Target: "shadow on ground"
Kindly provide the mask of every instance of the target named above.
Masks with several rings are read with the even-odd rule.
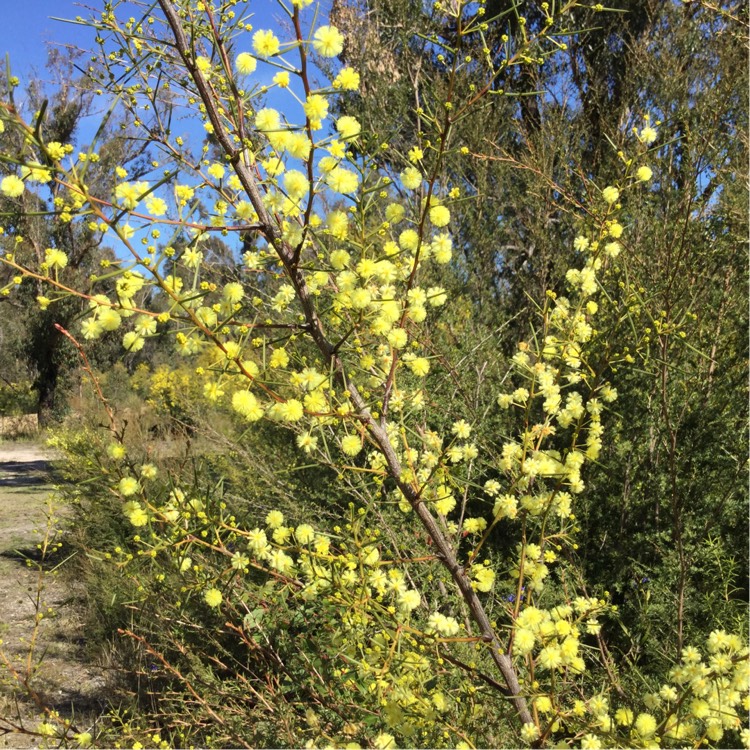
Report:
[[[0,461],[0,487],[29,487],[48,484],[54,480],[54,471],[52,463],[44,460],[22,461],[12,461]]]

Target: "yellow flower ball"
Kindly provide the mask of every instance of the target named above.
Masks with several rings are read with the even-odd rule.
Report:
[[[407,362],[407,365],[412,372],[418,377],[425,377],[429,372],[430,368],[430,364],[429,360],[423,357],[417,357]]]
[[[333,81],[333,86],[338,89],[353,91],[358,90],[360,85],[360,75],[350,67],[344,67],[339,73]]]
[[[640,713],[635,721],[635,729],[642,738],[647,739],[651,737],[655,732],[657,727],[657,723],[654,717],[648,713]]]
[[[1,192],[8,197],[12,198],[16,198],[22,195],[24,191],[24,183],[20,178],[15,175],[9,175],[4,177],[0,183],[0,192]]]
[[[337,28],[333,26],[326,25],[318,28],[314,35],[313,45],[315,50],[323,57],[334,57],[340,54],[343,50],[344,38]]]
[[[620,194],[618,189],[611,186],[607,186],[602,192],[602,196],[606,203],[610,205],[616,203],[619,198]]]
[[[242,53],[238,54],[235,61],[236,67],[238,72],[243,75],[248,75],[254,72],[257,66],[257,61],[253,56],[243,51]]]
[[[354,192],[357,188],[359,184],[359,176],[355,173],[342,167],[336,167],[327,174],[325,179],[330,188],[337,193],[346,194]]]
[[[55,267],[61,269],[67,266],[68,258],[65,252],[61,250],[53,248],[49,248],[45,250],[45,263],[51,268]]]
[[[642,166],[638,168],[636,173],[637,179],[640,181],[647,182],[652,178],[653,174],[652,170],[647,166]]]
[[[311,94],[307,98],[303,107],[306,116],[312,121],[319,121],[325,118],[328,113],[328,102],[325,97],[317,94]]]
[[[430,209],[429,215],[430,221],[434,226],[441,228],[446,226],[450,221],[450,212],[445,206],[435,206]]]
[[[655,142],[658,136],[657,132],[652,126],[647,126],[641,130],[639,135],[639,139],[644,145],[648,146]]]
[[[404,186],[408,189],[415,190],[421,186],[422,182],[422,175],[420,171],[413,167],[409,167],[400,174],[400,178]]]
[[[363,446],[361,438],[359,435],[346,435],[341,441],[341,448],[342,452],[349,456],[355,456],[361,452]]]
[[[345,115],[336,119],[336,129],[343,139],[352,139],[357,137],[361,131],[361,126],[358,120],[354,117]]]
[[[242,390],[234,393],[232,399],[232,406],[235,411],[249,421],[258,421],[263,415],[263,409],[255,396],[250,391]]]
[[[265,57],[275,56],[280,50],[280,42],[273,32],[269,30],[257,30],[253,36],[252,42],[254,51],[260,56]]]
[[[223,287],[222,295],[228,303],[233,304],[240,302],[244,295],[244,290],[241,284],[237,282],[230,282]]]
[[[208,605],[210,607],[214,608],[219,607],[222,602],[223,598],[222,593],[218,589],[214,588],[209,588],[204,594],[204,599]]]

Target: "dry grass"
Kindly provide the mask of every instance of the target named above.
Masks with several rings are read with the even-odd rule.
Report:
[[[74,717],[78,726],[84,728],[106,707],[108,695],[107,684],[102,670],[83,660],[85,638],[75,605],[75,594],[54,569],[57,560],[46,563],[44,574],[39,571],[39,544],[45,533],[52,477],[48,454],[34,443],[0,443],[0,635],[3,653],[13,669],[28,685],[29,691],[11,673],[7,666],[0,664],[0,728],[10,722],[32,731],[44,715],[45,708],[59,711],[62,716]],[[12,733],[0,737],[0,747],[36,747],[39,739],[27,734]],[[38,611],[44,615],[35,634],[35,623]],[[36,642],[30,659],[30,644],[35,636]]]

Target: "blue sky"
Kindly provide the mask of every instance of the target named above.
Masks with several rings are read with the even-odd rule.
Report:
[[[88,19],[92,13],[80,3],[72,0],[0,0],[0,58],[4,67],[6,54],[10,55],[13,73],[25,81],[33,70],[44,79],[50,77],[44,69],[50,44],[76,47],[85,50],[94,49],[95,31],[87,26],[59,21],[53,18],[74,19],[78,16]],[[278,19],[284,15],[273,0],[254,0],[247,7],[253,15],[252,22],[255,28],[274,28],[283,39],[284,33],[279,31]],[[116,12],[118,16],[128,18],[127,4],[123,3]],[[104,4],[98,0],[89,0],[86,4],[95,9]],[[308,20],[313,17],[314,9],[313,5],[306,13]],[[319,17],[318,23],[324,23],[325,11]],[[328,5],[324,1],[321,6]]]
[[[42,75],[47,56],[48,43],[53,43],[76,46],[82,49],[92,49],[95,32],[88,27],[56,21],[51,18],[75,19],[76,15],[87,19],[90,15],[83,3],[72,0],[0,0],[0,53],[4,62],[6,53],[10,53],[12,66],[15,74],[26,79],[28,69],[33,67]],[[251,11],[255,14],[253,22],[256,27],[275,26],[274,20],[278,10],[273,0],[254,0]],[[96,0],[84,3],[96,9],[102,4]],[[123,4],[118,14],[122,16],[128,16]]]
[[[45,68],[49,46],[71,46],[84,50],[95,49],[94,38],[97,32],[84,25],[53,20],[53,17],[73,19],[78,16],[88,19],[92,12],[72,0],[0,0],[0,53],[3,66],[6,54],[10,55],[11,71],[22,80],[22,85],[18,93],[19,99],[23,98],[23,84],[33,76],[37,76],[53,87],[57,82],[54,73]],[[254,0],[249,8],[253,14],[252,23],[255,28],[273,28],[283,40],[289,37],[279,27],[278,19],[284,15],[274,0]],[[274,88],[269,93],[266,104],[280,109],[293,119],[304,119],[301,110],[289,93]],[[100,122],[101,111],[95,111],[82,121],[77,134],[77,146],[81,147],[90,142]],[[186,136],[193,146],[200,144],[205,134],[201,126],[188,120],[180,120],[177,127],[184,129],[181,135]],[[258,83],[269,83],[276,69],[261,62],[253,79]],[[305,11],[303,21],[311,22],[315,15],[315,4]],[[318,24],[325,23],[327,2],[322,0],[322,11],[318,16]],[[123,3],[116,12],[122,18],[129,17],[127,3]],[[249,33],[237,50],[251,50]],[[101,0],[88,0],[87,4],[96,9],[102,5]],[[296,55],[292,54],[289,60],[295,60]],[[134,9],[133,15],[139,15]]]
[[[81,3],[73,0],[0,0],[0,58],[4,67],[6,54],[10,55],[12,73],[25,82],[34,74],[54,85],[54,77],[45,67],[49,46],[53,45],[72,46],[86,51],[94,48],[95,31],[87,26],[59,21],[52,18],[74,19],[78,16],[88,19],[91,14]],[[279,31],[278,19],[284,15],[274,0],[254,0],[248,7],[253,14],[252,22],[255,28],[274,28],[283,40],[286,35]],[[277,92],[272,90],[269,97],[268,105],[278,107],[294,115],[299,113],[299,108],[291,102],[288,93],[276,100]],[[268,66],[260,64],[255,79],[268,84],[275,70]],[[323,0],[318,23],[325,23],[327,2]],[[127,3],[123,3],[117,11],[120,17],[128,17]],[[311,20],[315,13],[315,4],[305,11],[306,20]],[[103,4],[98,0],[90,0],[86,4],[96,9]],[[250,50],[250,39],[248,34],[247,49]]]
[[[19,77],[26,79],[31,68],[35,68],[38,73],[44,75],[44,66],[47,56],[48,42],[54,42],[75,45],[85,49],[91,46],[94,34],[92,30],[84,27],[51,20],[50,16],[69,18],[88,15],[82,7],[69,0],[0,0],[2,24],[0,24],[0,52],[4,61],[6,54],[10,54],[12,70]]]

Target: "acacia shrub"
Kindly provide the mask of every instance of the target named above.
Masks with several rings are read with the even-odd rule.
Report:
[[[456,746],[565,743],[592,747],[734,741],[742,727],[738,712],[747,692],[747,651],[740,636],[716,628],[702,647],[686,646],[653,693],[636,690],[638,664],[624,681],[606,646],[607,621],[617,610],[606,590],[588,582],[580,562],[576,504],[606,443],[606,426],[618,397],[606,307],[621,296],[613,270],[624,264],[632,196],[647,188],[658,130],[647,117],[631,137],[616,184],[586,184],[589,196],[570,228],[572,263],[558,284],[533,299],[533,324],[518,341],[492,407],[503,410],[501,434],[487,434],[463,412],[443,414],[452,376],[449,352],[434,351],[430,325],[449,298],[433,275],[455,258],[451,211],[463,192],[443,179],[444,159],[462,149],[456,139],[463,118],[491,92],[502,75],[559,51],[569,9],[540,6],[546,23],[513,39],[498,58],[482,53],[483,89],[462,86],[466,67],[476,70],[467,40],[488,30],[474,5],[435,6],[456,31],[446,83],[418,107],[430,140],[402,156],[411,164],[390,178],[365,148],[360,122],[348,115],[323,128],[336,89],[356,90],[361,76],[345,67],[330,85],[314,91],[307,65],[310,48],[331,59],[343,52],[344,37],[329,24],[304,30],[305,8],[289,9],[294,31],[284,46],[272,29],[252,30],[233,5],[159,1],[160,14],[120,21],[109,7],[95,21],[110,76],[100,82],[133,112],[148,141],[172,156],[181,168],[136,183],[122,170],[113,193],[104,197],[85,183],[81,157],[63,166],[68,147],[48,141],[5,104],[2,121],[22,134],[24,146],[13,158],[28,170],[4,177],[0,188],[10,200],[21,197],[39,174],[32,160],[45,153],[65,191],[57,220],[85,222],[92,233],[115,232],[128,259],[111,263],[86,292],[66,286],[66,252],[51,246],[38,266],[11,255],[2,261],[21,275],[12,285],[41,280],[52,290],[49,305],[74,293],[90,305],[75,334],[94,342],[117,330],[131,355],[167,330],[202,387],[197,407],[210,419],[212,402],[257,435],[292,433],[301,460],[320,463],[351,499],[340,519],[305,518],[273,508],[262,517],[239,517],[225,498],[225,485],[188,460],[163,471],[128,435],[74,337],[107,418],[109,433],[81,475],[95,497],[117,502],[129,533],[125,545],[88,551],[122,572],[130,588],[131,625],[120,631],[160,673],[142,729],[166,729],[173,743],[249,744],[257,738],[240,719],[247,710],[279,707],[278,743]],[[255,238],[243,257],[243,281],[217,282],[211,268],[204,270],[201,236],[232,231]],[[164,126],[181,96],[214,140],[196,157]],[[303,99],[301,122],[259,100],[268,91],[251,78],[260,65],[275,68],[274,85],[286,91],[293,76]],[[70,737],[70,726],[61,722],[44,730],[62,741]],[[299,649],[298,633],[308,619],[320,624]],[[269,276],[279,280],[271,292],[258,283]]]

